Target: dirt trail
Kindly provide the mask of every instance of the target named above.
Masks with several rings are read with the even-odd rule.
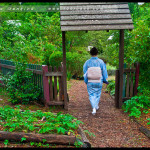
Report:
[[[68,92],[70,101],[69,104],[69,111],[68,109],[69,114],[71,114],[76,117],[84,123],[82,126],[84,130],[88,130],[96,135],[96,137],[91,137],[86,134],[93,148],[94,147],[150,147],[150,140],[144,134],[139,131],[139,125],[130,119],[127,114],[125,114],[122,110],[118,109],[115,108],[115,104],[113,99],[110,96],[110,95],[104,92],[104,87],[103,89],[99,106],[100,107],[95,116],[91,115],[92,110],[88,97],[87,88],[84,82],[83,81],[71,80],[71,82],[73,85]]]

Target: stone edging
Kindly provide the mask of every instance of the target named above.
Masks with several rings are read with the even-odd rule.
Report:
[[[141,125],[134,117],[131,117],[136,123],[140,125],[139,129],[143,134],[149,138],[150,138],[150,130]]]

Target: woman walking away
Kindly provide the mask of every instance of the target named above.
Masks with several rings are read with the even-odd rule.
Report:
[[[96,114],[96,110],[100,109],[99,108],[99,104],[101,93],[103,82],[107,84],[108,84],[107,80],[106,80],[108,77],[106,66],[103,60],[102,60],[97,57],[98,53],[98,51],[94,46],[90,51],[91,57],[90,59],[86,61],[83,67],[84,77],[84,81],[87,85],[87,90],[89,95],[89,99],[93,110],[92,113],[94,115]]]

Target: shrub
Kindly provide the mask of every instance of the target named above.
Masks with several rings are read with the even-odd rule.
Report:
[[[89,55],[81,54],[80,54],[76,52],[66,52],[66,60],[67,74],[69,79],[71,75],[72,76],[74,75],[79,76],[83,76],[83,66],[85,62],[89,57]],[[59,67],[61,64],[63,56],[63,53],[59,51],[56,51],[58,52],[54,52],[51,56],[50,54],[49,62],[50,60],[50,64],[53,68],[54,66]]]
[[[139,118],[141,116],[141,112],[143,109],[143,113],[144,112],[150,108],[150,96],[146,94],[147,90],[145,93],[145,90],[144,90],[139,87],[138,86],[138,91],[139,91],[138,95],[131,98],[131,99],[124,102],[123,109],[125,112],[129,112],[130,113],[129,116],[133,116],[137,118]]]
[[[3,81],[6,86],[6,90],[7,90],[9,95],[11,98],[11,100],[10,100],[12,104],[22,103],[23,104],[28,104],[30,101],[37,100],[40,98],[41,93],[39,88],[32,83],[32,78],[33,74],[30,72],[26,71],[25,65],[22,65],[16,64],[16,69],[13,75],[8,74],[3,77]]]

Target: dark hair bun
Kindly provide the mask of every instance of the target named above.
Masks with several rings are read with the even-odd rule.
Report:
[[[90,54],[93,56],[98,54],[98,51],[96,47],[94,47],[90,50]]]

